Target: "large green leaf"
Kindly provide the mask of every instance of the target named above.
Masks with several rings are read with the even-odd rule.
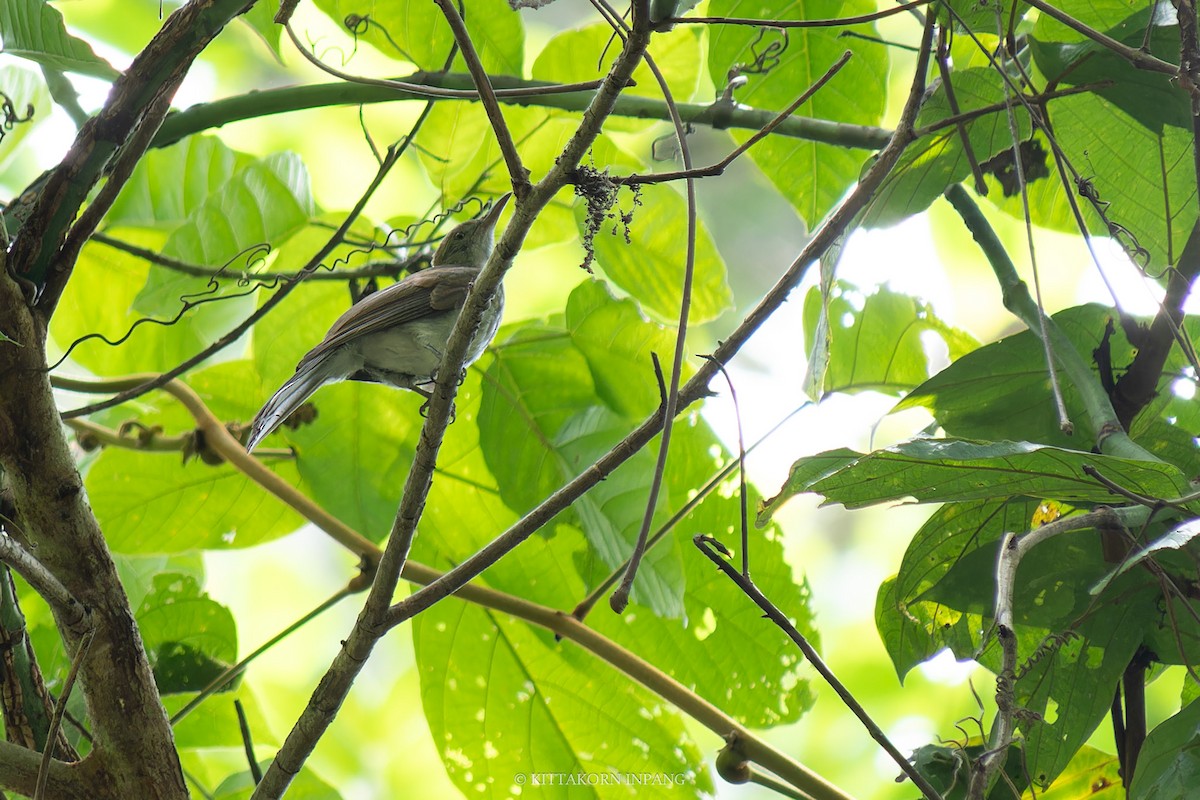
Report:
[[[1071,447],[1094,441],[1097,434],[1078,393],[1070,381],[1060,381],[1066,408],[1076,430],[1070,437],[1059,428],[1041,342],[1032,332],[1024,331],[968,353],[910,393],[896,406],[896,410],[920,407],[927,408],[951,437],[1022,440]],[[1092,357],[1095,380],[1102,380],[1092,354],[1101,346],[1106,327],[1114,317],[1112,310],[1096,304],[1068,308],[1052,317],[1082,358]],[[1165,412],[1160,407],[1150,406],[1134,423],[1130,431],[1136,440],[1165,455],[1174,453],[1183,467],[1188,457],[1187,443],[1151,423]],[[1118,328],[1108,340],[1112,364],[1119,368],[1132,360],[1134,349]],[[1159,393],[1164,402],[1171,396],[1172,372],[1183,368],[1185,361],[1177,349],[1167,358],[1166,373],[1159,382]],[[1171,418],[1192,414],[1194,404],[1184,402],[1172,406]],[[1200,332],[1195,321],[1188,318],[1184,325],[1193,340]],[[1187,431],[1192,421],[1190,416],[1175,423],[1164,422]]]
[[[1135,260],[1152,275],[1165,274],[1169,266],[1174,266],[1197,218],[1196,183],[1191,133],[1169,124],[1155,131],[1112,101],[1090,93],[1064,97],[1047,106],[1058,144],[1103,204],[1108,221],[1121,227],[1117,238],[1130,252],[1140,248],[1145,252]],[[1034,222],[1057,211],[1042,202],[1033,206]],[[1003,206],[1008,213],[1019,214],[1019,202]],[[1086,216],[1092,225],[1097,216],[1089,211]]]
[[[279,153],[247,164],[219,186],[212,186],[203,201],[191,209],[182,224],[173,229],[163,249],[163,255],[183,261],[215,268],[230,264],[234,275],[255,268],[270,249],[304,228],[318,212],[311,193],[307,171],[297,155],[290,153]],[[208,294],[214,291],[208,280],[164,269],[155,269],[135,302],[135,307],[146,313],[170,313],[178,307],[181,297],[196,294]],[[227,279],[218,291],[244,293],[246,289]],[[224,168],[226,158],[218,151],[213,152]]]
[[[648,498],[647,478],[655,469],[654,452],[644,448],[572,505],[582,529],[603,563],[611,570],[618,569],[630,555],[642,524]],[[629,429],[629,421],[603,407],[592,406],[571,417],[560,429],[552,445],[563,466],[564,478],[574,477],[605,454]],[[683,580],[680,549],[675,540],[671,539],[648,553],[638,572],[633,598],[639,604],[650,607],[658,616],[679,617],[682,613]],[[666,521],[671,501],[669,487],[664,487],[659,496],[652,531]]]
[[[1200,703],[1192,702],[1150,732],[1139,755],[1138,765],[1128,796],[1134,800],[1157,800],[1161,798],[1188,798],[1200,782]]]
[[[973,599],[949,592],[945,602],[935,597],[935,589],[960,562],[972,553],[1001,538],[1006,532],[1027,530],[1033,526],[1032,515],[1038,504],[1035,500],[985,500],[943,505],[934,512],[909,543],[896,578],[880,587],[876,608],[876,623],[885,646],[901,681],[914,666],[927,660],[944,647],[949,647],[959,658],[970,658],[979,645],[983,627],[982,618],[992,613],[990,606],[976,607]],[[982,577],[984,587],[994,586],[992,569]]]
[[[929,378],[931,355],[928,335],[932,334],[945,345],[950,360],[955,361],[979,345],[970,334],[948,325],[938,318],[931,305],[883,287],[866,296],[851,284],[839,280],[834,285],[826,302],[822,302],[821,287],[814,287],[807,295],[804,306],[804,336],[811,347],[823,314],[827,315],[830,342],[829,359],[824,378],[824,389],[828,392],[874,391],[901,395]]]
[[[608,407],[629,417],[643,417],[654,411],[661,402],[659,386],[648,377],[653,373],[651,354],[657,354],[665,369],[674,350],[675,337],[669,329],[647,320],[631,300],[617,300],[603,282],[591,279],[579,285],[568,298],[565,313],[565,325],[573,343],[586,360],[598,395]],[[683,379],[687,379],[691,371],[685,361]],[[641,375],[641,380],[630,380],[634,375]]]
[[[888,175],[864,217],[864,224],[871,226],[889,226],[926,209],[950,186],[966,179],[972,173],[958,126],[951,125],[923,136],[906,149],[893,171]],[[1002,110],[964,121],[973,154],[981,165],[1000,154],[1011,170],[1013,141],[1007,114]],[[959,114],[1006,101],[1003,79],[991,68],[974,68],[954,72],[952,82]],[[939,85],[922,107],[917,120],[917,127],[929,126],[954,115],[943,83]],[[1029,184],[1036,184],[1038,176],[1046,179],[1049,154],[1043,150],[1037,155],[1030,151],[1022,150],[1023,168]],[[1028,113],[1021,107],[1015,111],[1021,142],[1029,138],[1031,130]]]
[[[807,28],[788,30],[787,45],[763,74],[748,74],[749,83],[735,94],[738,101],[759,108],[782,111],[835,63],[848,48],[855,55],[835,78],[797,111],[799,115],[862,125],[879,125],[885,109],[888,51],[880,44],[841,37],[836,29]],[[748,153],[809,226],[814,227],[858,178],[865,154],[848,149],[791,138],[770,137],[752,147]],[[786,0],[712,0],[707,13],[716,16],[783,19],[838,18],[875,11],[875,6],[863,0]],[[755,61],[754,51],[762,52],[772,45],[778,46],[780,36],[772,32],[759,42],[759,32],[751,27],[719,26],[710,32],[708,66],[712,80],[718,91],[725,86],[734,65],[749,65]],[[734,138],[744,142],[750,133],[737,133]],[[869,34],[871,27],[856,29]]]
[[[172,553],[197,549],[224,549],[246,547],[293,532],[301,525],[300,518],[283,503],[227,463],[213,467],[196,458],[184,464],[181,455],[108,448],[93,462],[84,479],[89,499],[109,543],[114,551],[139,554]],[[257,398],[247,395],[245,387],[253,384],[255,378],[247,361],[216,365],[191,376],[190,383],[217,414],[233,419],[249,419],[257,408]],[[299,481],[293,462],[281,460],[272,467],[294,486]],[[144,412],[139,420],[148,425],[158,423],[167,416]],[[182,419],[181,411],[170,400],[157,401],[172,409],[169,419]],[[167,428],[168,435],[180,430]]]
[[[549,326],[527,325],[496,349],[496,358],[487,369],[479,415],[480,441],[485,459],[507,505],[522,514],[579,473],[624,436],[636,423],[595,405],[595,390],[586,360],[564,333],[554,334]],[[573,509],[592,546],[609,569],[617,567],[631,552],[647,502],[645,475],[654,469],[652,450],[643,450],[575,505]],[[670,549],[655,554],[635,588],[633,601],[653,607],[658,614],[678,616],[681,587],[677,553]]]
[[[608,24],[597,23],[583,27],[558,33],[541,50],[532,67],[533,79],[562,83],[584,82],[604,78],[621,49],[613,45],[613,30]],[[650,53],[667,82],[675,101],[682,103],[691,100],[697,89],[703,55],[699,29],[692,26],[683,26],[653,38]],[[632,79],[636,83],[625,91],[631,95],[661,99],[664,95],[651,69],[643,61],[634,72]],[[654,122],[633,120],[613,117],[604,124],[607,130],[641,130]]]
[[[1015,685],[1016,704],[1032,713],[1019,716],[1019,726],[1024,737],[1028,773],[1036,784],[1045,789],[1065,769],[1075,754],[1110,711],[1115,690],[1141,641],[1144,628],[1160,613],[1156,608],[1155,591],[1144,591],[1107,606],[1104,614],[1084,618],[1076,629],[1077,635],[1049,646],[1049,653],[1021,664]]]
[[[1166,125],[1190,129],[1191,112],[1187,96],[1168,75],[1136,68],[1104,46],[1091,40],[1062,42],[1045,40],[1034,35],[1029,37],[1030,49],[1039,70],[1055,83],[1074,85],[1106,84],[1095,87],[1094,92],[1129,114],[1142,125],[1157,133]],[[1161,59],[1170,62],[1179,60],[1180,38],[1178,24],[1150,24],[1152,8],[1145,8],[1105,32],[1106,35],[1133,48],[1146,50]]]
[[[230,611],[203,593],[195,579],[188,575],[165,573],[154,576],[152,592],[145,597],[136,613],[137,623],[153,668],[160,692],[167,694],[201,690],[237,659],[236,623]]]
[[[614,227],[602,223],[592,239],[596,261],[613,282],[661,319],[677,320],[680,313],[686,253],[687,205],[681,194],[666,186],[651,186],[642,192],[630,226],[628,242]],[[695,262],[689,320],[693,325],[711,321],[732,306],[732,295],[726,279],[726,266],[705,224],[697,219]],[[580,203],[576,205],[576,216],[581,232],[590,230],[586,204]]]
[[[67,31],[61,13],[43,0],[6,0],[0,6],[0,40],[3,44],[2,53],[35,61],[51,69],[78,73],[107,80],[115,79],[120,73],[95,53],[87,42],[72,35]]]
[[[812,459],[827,459],[825,454],[802,458],[793,465],[793,474],[778,495],[770,500],[760,514],[760,520],[770,515],[784,500],[803,492],[814,492],[851,509],[911,497],[920,502],[952,502],[1018,496],[1049,498],[1070,502],[1106,503],[1114,499],[1110,491],[1082,471],[1088,464],[1123,487],[1150,497],[1178,497],[1188,492],[1188,480],[1175,466],[1159,462],[1140,461],[1020,442],[982,442],[953,439],[918,439],[864,455],[825,477],[812,477],[807,467]]]
[[[148,150],[140,160],[104,218],[104,226],[156,228],[169,232],[182,225],[238,173],[254,162],[253,157],[230,149],[216,137],[199,135],[186,138],[168,147]]]
[[[387,56],[409,62],[426,71],[437,72],[446,69],[446,60],[454,44],[454,37],[442,13],[434,3],[420,0],[317,0],[316,5],[340,26],[346,25],[347,18],[354,14],[358,21],[351,27],[356,37],[370,43]],[[474,45],[485,68],[492,74],[522,75],[524,32],[519,15],[502,0],[465,0],[459,6]],[[455,63],[461,63],[462,57],[458,54]]]
[[[414,620],[414,637],[421,680],[422,700],[433,737],[451,779],[465,792],[484,797],[510,797],[515,789],[549,797],[605,797],[610,793],[595,786],[552,784],[559,775],[638,774],[659,776],[653,787],[654,797],[691,798],[713,789],[708,772],[695,770],[701,756],[676,714],[643,689],[571,646],[534,633],[522,622],[468,604],[440,603]],[[617,741],[635,745],[615,747]]]

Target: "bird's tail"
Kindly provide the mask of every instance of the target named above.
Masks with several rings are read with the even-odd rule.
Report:
[[[302,364],[295,374],[280,387],[257,414],[251,426],[251,433],[246,446],[247,451],[253,451],[259,443],[285,420],[324,383],[342,378],[328,357],[308,364]]]

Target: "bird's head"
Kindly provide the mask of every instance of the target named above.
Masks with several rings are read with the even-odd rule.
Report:
[[[490,208],[477,217],[459,225],[447,234],[432,258],[432,266],[466,266],[482,268],[491,254],[494,244],[494,231],[500,215],[512,193],[507,193],[496,200]]]

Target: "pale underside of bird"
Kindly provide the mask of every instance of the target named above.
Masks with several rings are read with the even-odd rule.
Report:
[[[503,196],[485,215],[460,225],[448,235],[432,260],[435,265],[371,295],[351,307],[336,320],[322,340],[300,360],[294,375],[267,401],[253,422],[246,450],[252,450],[324,384],[347,379],[382,383],[428,396],[448,339],[474,281],[491,252],[493,229],[508,196]],[[470,342],[463,366],[477,361],[495,335],[501,320],[504,299],[502,286],[497,288]]]

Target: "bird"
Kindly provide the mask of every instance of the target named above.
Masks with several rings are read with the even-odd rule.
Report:
[[[488,210],[450,230],[434,254],[429,267],[368,296],[352,306],[334,322],[323,339],[300,360],[295,373],[270,398],[254,418],[246,447],[250,452],[323,385],[343,380],[377,382],[416,392],[428,399],[432,394],[422,387],[433,383],[444,349],[473,282],[493,251],[495,226],[511,192],[498,198]],[[468,348],[464,367],[478,359],[498,331],[504,303],[503,286],[498,287]]]

